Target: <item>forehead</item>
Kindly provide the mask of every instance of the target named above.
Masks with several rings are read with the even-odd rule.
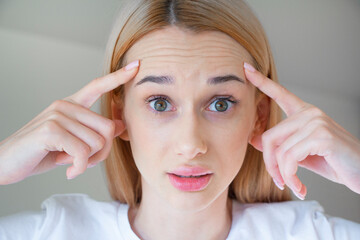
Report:
[[[209,31],[197,33],[174,26],[170,26],[163,29],[152,31],[137,41],[128,51],[125,56],[125,62],[128,63],[137,59],[141,59],[141,63],[139,71],[135,78],[135,82],[147,75],[171,75],[183,82],[187,79],[203,79],[215,76],[230,74],[234,74],[244,79],[243,64],[244,61],[252,62],[250,54],[237,42],[232,38],[224,33],[217,31]]]
[[[222,64],[222,61],[226,61],[226,65],[230,62],[249,61],[251,60],[250,54],[237,42],[232,38],[224,33],[217,31],[207,31],[199,33],[195,33],[189,30],[176,27],[177,26],[172,26],[162,29],[156,30],[147,34],[136,42],[126,53],[125,60],[128,64],[131,60],[141,59],[141,64],[143,68],[149,65],[153,65],[159,63],[172,63],[185,64],[189,61],[196,61],[205,62],[208,64]]]

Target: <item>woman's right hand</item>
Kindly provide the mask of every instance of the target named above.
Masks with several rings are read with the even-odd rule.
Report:
[[[130,69],[125,67],[117,71],[93,80],[87,85],[74,94],[61,100],[56,100],[47,108],[27,124],[12,135],[0,142],[0,184],[9,184],[21,181],[29,176],[39,174],[50,170],[61,164],[74,164],[67,169],[66,174],[69,179],[81,174],[89,167],[93,166],[102,161],[109,155],[113,138],[123,133],[124,127],[117,126],[124,126],[120,120],[110,120],[88,109],[97,101],[101,95],[112,90],[134,78],[138,70],[139,61],[135,61],[127,65],[134,68]],[[119,121],[115,125],[115,121]]]

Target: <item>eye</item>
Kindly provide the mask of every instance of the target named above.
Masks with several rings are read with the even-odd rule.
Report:
[[[209,107],[209,108],[211,111],[220,112],[225,112],[234,105],[238,103],[238,102],[239,101],[235,100],[230,99],[233,97],[217,97],[211,104]]]
[[[153,96],[147,100],[147,102],[154,111],[155,109],[155,113],[160,113],[166,111],[166,109],[170,110],[171,108],[168,109],[168,105],[170,105],[171,106],[169,98],[165,96]]]
[[[170,99],[166,96],[152,96],[145,102],[154,110],[155,114],[159,114],[163,112],[167,112],[172,109],[170,102]],[[213,111],[223,113],[225,112],[234,105],[238,103],[238,100],[236,100],[231,96],[227,96],[229,97],[216,97],[209,107],[210,110]]]

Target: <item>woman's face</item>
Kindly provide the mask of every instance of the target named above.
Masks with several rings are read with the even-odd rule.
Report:
[[[249,53],[232,38],[221,32],[192,33],[175,27],[168,27],[148,34],[134,44],[126,55],[126,63],[141,58],[139,71],[135,78],[125,84],[125,104],[123,113],[126,132],[121,137],[130,142],[135,162],[142,176],[142,185],[143,197],[157,198],[165,201],[178,209],[197,209],[205,207],[219,197],[227,195],[228,187],[242,166],[248,142],[256,120],[255,89],[245,78],[243,67],[244,61],[252,63]],[[181,175],[212,173],[202,177],[178,177],[170,173]],[[238,81],[232,77],[226,78],[230,81],[214,81],[215,77],[230,76],[236,76]],[[152,80],[138,84],[146,76],[153,76]],[[161,81],[155,77],[168,76]],[[202,168],[201,172],[196,172],[196,167]]]

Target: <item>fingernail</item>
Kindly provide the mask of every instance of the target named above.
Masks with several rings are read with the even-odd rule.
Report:
[[[72,167],[68,168],[67,173],[67,178],[68,180],[73,179],[78,175],[72,172],[74,172],[74,168],[70,168]]]
[[[294,186],[296,192],[300,192],[302,188],[302,184],[303,183],[299,182]]]
[[[304,196],[300,195],[300,193],[293,191],[294,195],[300,199],[300,200],[304,200],[306,198]]]
[[[92,168],[96,166],[98,164],[94,163],[96,164],[90,164],[89,163],[88,168]]]
[[[77,176],[75,175],[71,176],[67,176],[67,179],[70,180],[75,178]]]
[[[125,65],[125,70],[128,71],[135,68],[139,66],[139,60],[136,60],[130,63],[126,66]]]
[[[274,178],[273,180],[275,184],[280,190],[284,190],[284,186],[280,185]]]
[[[249,70],[251,72],[255,72],[256,71],[254,67],[250,64],[246,62],[244,62],[244,65],[245,69]]]

